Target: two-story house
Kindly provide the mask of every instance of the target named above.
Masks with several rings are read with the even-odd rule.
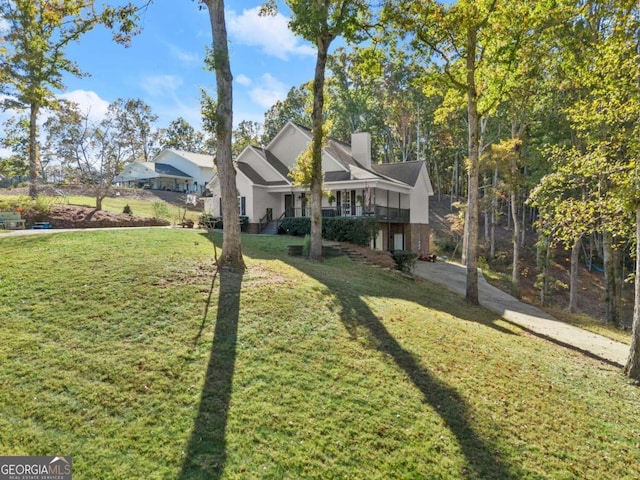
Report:
[[[383,250],[401,249],[422,253],[429,252],[429,198],[433,193],[425,162],[419,161],[388,164],[373,163],[371,156],[371,138],[369,133],[354,133],[350,144],[328,139],[322,155],[322,168],[324,176],[322,212],[324,216],[375,216],[379,223],[378,235],[372,242],[372,247]],[[302,186],[295,185],[288,174],[296,164],[298,158],[307,148],[312,138],[310,129],[289,122],[265,148],[251,146],[242,151],[235,161],[240,214],[249,218],[249,232],[260,233],[266,224],[285,216],[310,216],[310,192]],[[214,196],[205,201],[205,210],[217,216],[222,216],[218,176],[214,176],[208,187]]]

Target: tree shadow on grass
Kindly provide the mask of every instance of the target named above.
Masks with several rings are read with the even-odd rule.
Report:
[[[243,277],[242,271],[219,268],[219,292],[217,314],[213,342],[198,411],[187,449],[179,479],[183,480],[203,479],[214,480],[222,477],[227,456],[225,435],[231,396],[231,391],[235,365],[241,288]]]
[[[415,355],[404,348],[390,333],[370,308],[360,297],[359,292],[352,290],[330,275],[319,274],[311,263],[307,269],[302,262],[289,262],[293,266],[321,282],[335,295],[340,311],[340,319],[353,337],[364,335],[370,346],[389,356],[421,393],[425,402],[431,405],[457,440],[462,454],[466,461],[465,478],[475,478],[505,480],[522,478],[524,476],[518,466],[507,464],[500,456],[496,446],[476,432],[470,420],[468,407],[465,401],[456,390],[437,378],[421,365]],[[488,323],[487,326],[512,334],[513,332]]]
[[[474,478],[504,480],[517,479],[527,477],[518,465],[509,465],[500,455],[498,447],[475,431],[467,404],[456,390],[434,375],[420,363],[416,356],[402,346],[390,333],[361,297],[367,293],[344,283],[343,274],[336,275],[327,264],[321,267],[310,261],[279,255],[272,257],[268,251],[252,251],[254,258],[264,255],[265,259],[278,258],[323,284],[335,297],[341,321],[352,336],[362,336],[363,331],[369,346],[387,355],[421,393],[424,402],[430,405],[457,440],[460,450],[466,461],[466,467],[463,472],[464,478]],[[224,431],[226,423],[234,361],[229,362],[229,353],[214,341],[211,359],[198,416],[180,479],[206,478],[211,479],[221,478],[226,457]],[[487,322],[479,307],[470,314],[468,308],[457,311],[455,305],[450,313],[467,321],[477,322],[506,334],[515,333],[492,322]],[[235,340],[241,279],[236,279],[233,291],[224,290],[222,277],[220,298],[235,294],[235,326],[233,330],[233,357],[235,357]],[[402,294],[398,297],[433,308],[428,299],[417,298],[412,294]],[[431,299],[444,311],[448,311],[440,303],[447,300]],[[228,319],[223,321],[219,310],[218,321],[225,325]],[[223,397],[218,405],[214,400],[218,397]],[[216,323],[216,340],[219,335]]]

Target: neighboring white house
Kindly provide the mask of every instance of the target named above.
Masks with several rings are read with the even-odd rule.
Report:
[[[212,155],[205,155],[171,149],[166,149],[161,152],[150,162],[133,162],[127,165],[113,181],[119,185],[199,194],[203,193],[207,182],[212,179],[215,169]]]
[[[372,247],[383,250],[405,249],[420,253],[429,253],[429,198],[433,193],[425,161],[388,164],[374,164],[371,158],[371,138],[369,133],[357,133],[352,135],[351,145],[331,139],[327,141],[322,157],[322,167],[324,174],[323,190],[330,194],[323,196],[322,212],[324,216],[375,216],[380,226],[377,238],[372,241]],[[242,151],[236,160],[237,180],[240,214],[249,218],[249,232],[259,233],[269,218],[276,220],[285,216],[310,216],[310,192],[304,188],[293,184],[288,172],[296,165],[297,158],[307,147],[312,139],[310,130],[289,121],[265,149],[251,146]],[[221,217],[220,187],[217,175],[207,185],[213,196],[205,200],[205,211]]]

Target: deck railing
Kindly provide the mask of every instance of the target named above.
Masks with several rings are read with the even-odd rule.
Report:
[[[410,210],[376,205],[366,208],[359,206],[322,207],[322,217],[354,217],[373,216],[380,222],[403,223],[409,223],[410,217]],[[311,217],[311,207],[302,207],[286,209],[283,215],[285,217]]]

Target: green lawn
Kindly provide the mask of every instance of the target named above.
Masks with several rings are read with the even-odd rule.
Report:
[[[639,479],[638,447],[640,442],[638,388],[629,384],[617,369],[524,333],[480,308],[472,307],[440,287],[339,258],[317,263],[285,255],[285,245],[303,240],[278,237],[243,236],[248,271],[241,275],[225,272],[217,279],[207,308],[213,269],[213,246],[205,234],[194,230],[85,231],[81,233],[0,238],[0,448],[3,455],[72,455],[75,479],[298,479],[302,478],[391,479]]]
[[[153,207],[153,203],[147,199],[143,200],[139,200],[128,198],[108,197],[103,200],[102,208],[106,211],[118,213],[122,213],[125,206],[129,205],[134,215],[142,217],[156,217]],[[158,199],[157,202],[166,205],[166,215],[162,215],[161,217],[172,222],[172,224],[176,224],[180,222],[185,213],[185,209]],[[95,198],[87,197],[72,196],[68,198],[70,204],[91,206],[89,207],[95,207]],[[192,220],[197,224],[200,213],[192,210],[187,210],[186,217]]]

